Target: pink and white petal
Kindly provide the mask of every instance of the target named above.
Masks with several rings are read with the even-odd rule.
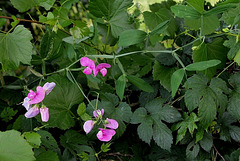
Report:
[[[50,82],[48,82],[44,84],[43,88],[45,91],[46,95],[48,95],[53,89],[56,85],[54,82],[48,83]]]
[[[36,104],[42,102],[43,98],[44,100],[45,94],[45,89],[44,91],[43,87],[39,86],[38,85],[36,95],[33,99],[29,101],[29,104]]]
[[[48,122],[49,118],[49,109],[46,107],[42,107],[44,108],[40,108],[41,118],[43,122]]]
[[[29,92],[27,97],[30,99],[33,99],[36,95],[36,94],[33,90],[29,90],[31,91]]]
[[[39,108],[36,106],[35,106],[31,108],[25,113],[25,117],[27,118],[31,118],[34,117],[39,114]]]
[[[97,138],[101,141],[107,142],[110,141],[115,134],[116,132],[113,130],[109,129],[105,129],[99,128],[100,130],[97,134]]]
[[[101,69],[100,72],[101,72],[103,77],[107,74],[107,69],[105,68]]]
[[[23,106],[27,109],[25,110],[29,110],[30,107],[31,109],[31,105],[29,103],[30,99],[27,97],[25,97],[23,102],[22,105]]]
[[[98,65],[97,64],[96,70],[99,71],[104,68],[110,68],[112,66],[110,64],[106,63],[102,63]]]
[[[101,115],[102,117],[104,113],[104,110],[102,108],[101,110],[97,110],[93,111],[93,116],[96,118]]]
[[[84,74],[88,75],[92,74],[92,69],[88,67],[84,69],[83,72]]]
[[[90,131],[91,131],[94,126],[94,121],[90,120],[89,120],[85,122],[83,126],[83,128],[87,135]]]
[[[107,119],[109,118],[106,119],[108,123],[109,124],[105,124],[105,128],[106,127],[113,129],[117,129],[119,125],[117,121],[113,119]]]

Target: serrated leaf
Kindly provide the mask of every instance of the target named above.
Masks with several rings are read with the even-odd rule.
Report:
[[[143,31],[134,29],[130,30],[123,31],[120,35],[119,40],[119,46],[123,46],[124,47],[137,44],[143,42],[143,41],[146,37],[147,33]]]
[[[21,133],[17,131],[13,130],[9,130],[11,131],[1,132],[0,133],[0,143],[1,141],[0,148],[0,160],[3,161],[25,161],[31,161],[35,160],[34,154],[32,150],[32,148],[21,135]]]
[[[37,133],[33,132],[26,132],[23,134],[29,144],[34,148],[38,148],[40,146],[41,142],[40,138],[42,137]]]
[[[27,29],[22,26],[24,25],[18,25],[14,30],[13,32],[8,34],[9,35],[1,34],[0,35],[0,61],[4,70],[13,69],[13,70],[17,69],[20,63],[21,61],[21,63],[30,65],[30,63],[32,56],[32,44],[30,41],[32,38],[31,32]]]
[[[153,86],[151,86],[146,82],[142,79],[137,77],[138,76],[128,75],[127,78],[129,82],[130,82],[140,89],[146,92],[154,92],[154,89],[151,87]]]
[[[131,123],[133,124],[137,124],[142,122],[146,120],[145,119],[147,115],[147,110],[145,108],[141,107],[139,108],[137,108],[134,112],[131,118]]]
[[[121,100],[123,99],[126,83],[126,77],[123,75],[122,75],[117,79],[115,87],[116,88],[116,92],[120,99]]]
[[[138,126],[137,130],[139,138],[150,145],[151,140],[153,135],[153,127],[152,129],[153,122],[151,118],[147,119],[145,119],[147,120],[143,122]]]
[[[71,108],[73,105],[81,103],[83,100],[83,96],[76,85],[71,82],[65,77],[58,75],[53,75],[55,76],[48,77],[47,81],[50,82],[54,82],[57,84],[56,85],[51,93],[44,99],[44,103],[49,109],[50,116],[49,117],[49,121],[47,122],[50,127],[57,127],[61,129],[66,129],[71,127],[74,126],[75,122],[71,114]]]
[[[198,144],[194,144],[194,142],[191,142],[187,147],[186,151],[186,155],[189,160],[192,160],[196,158],[199,152],[200,148]]]
[[[174,72],[175,72],[175,68],[172,68],[161,65],[158,61],[155,61],[153,68],[153,76],[154,80],[160,80],[160,84],[169,91],[171,91],[171,77]]]
[[[234,25],[240,24],[240,18],[239,20],[240,12],[240,6],[239,4],[235,6],[238,6],[235,8],[230,9],[222,14],[222,16],[220,20],[223,20],[224,22],[233,26]]]
[[[185,102],[187,107],[189,111],[191,111],[198,107],[198,113],[200,120],[200,124],[203,128],[207,128],[209,126],[216,116],[216,113],[217,107],[225,106],[222,101],[223,100],[227,101],[225,95],[224,97],[225,90],[227,93],[227,87],[225,82],[218,78],[213,78],[211,81],[209,87],[208,84],[208,80],[205,76],[201,75],[194,75],[193,77],[189,78],[186,82],[184,86],[185,86],[187,90],[185,94]]]
[[[215,74],[217,69],[221,69],[225,66],[226,58],[226,54],[227,50],[223,45],[223,39],[219,38],[215,39],[212,42],[208,44],[200,42],[194,43],[194,46],[197,47],[194,51],[193,49],[193,59],[194,63],[197,62],[212,60],[214,60],[212,59],[218,60],[222,62],[218,65],[214,67],[209,68],[203,71],[208,78],[210,78]]]
[[[210,152],[211,149],[213,145],[213,139],[211,134],[207,133],[205,133],[202,140],[200,140],[200,143],[199,141],[201,147],[205,150],[205,151]]]
[[[185,69],[180,69],[176,70],[173,74],[171,78],[171,85],[172,97],[174,97],[181,83],[184,76],[185,71],[183,70]]]
[[[191,71],[202,71],[207,69],[211,67],[213,67],[221,63],[221,62],[220,60],[216,60],[212,59],[214,60],[203,61],[194,63],[187,66],[186,65],[186,70]]]
[[[228,36],[228,39],[230,40],[225,40],[223,45],[231,49],[229,50],[227,56],[229,60],[232,60],[237,54],[238,52],[239,54],[240,48],[240,41],[237,41],[236,37],[230,36]]]
[[[236,126],[230,126],[229,129],[230,134],[231,138],[237,142],[239,142],[240,140],[240,127]]]

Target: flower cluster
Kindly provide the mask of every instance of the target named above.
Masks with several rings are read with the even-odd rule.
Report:
[[[95,64],[94,61],[86,57],[82,57],[80,60],[81,65],[85,67],[87,67],[83,70],[83,74],[84,73],[87,75],[89,75],[93,73],[94,75],[94,77],[96,77],[99,71],[101,73],[103,77],[107,74],[107,69],[105,68],[110,68],[111,66],[111,65],[106,63],[102,63],[98,65],[95,68]]]
[[[104,128],[99,128],[100,131],[97,133],[97,137],[100,141],[104,141],[106,142],[110,141],[115,134],[116,134],[115,129],[119,128],[118,127],[118,123],[117,121],[113,119],[108,119],[108,118],[102,122],[104,122]],[[89,120],[85,122],[83,126],[84,131],[88,134],[92,129],[97,121]],[[98,121],[99,117],[101,120],[104,113],[104,109],[100,109],[102,110],[97,110],[93,111],[93,115]]]
[[[26,108],[27,112],[26,111],[25,116],[26,118],[30,118],[34,117],[39,114],[40,111],[41,114],[41,118],[43,122],[47,122],[49,119],[49,112],[48,108],[44,105],[42,103],[42,105],[39,111],[39,105],[40,101],[41,103],[45,97],[45,95],[48,95],[52,90],[55,86],[56,85],[54,82],[48,83],[49,82],[45,83],[43,87],[39,86],[37,86],[36,91],[35,93],[32,89],[30,92],[29,92],[27,97],[25,97],[22,105]]]

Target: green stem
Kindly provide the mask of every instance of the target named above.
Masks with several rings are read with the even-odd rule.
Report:
[[[230,67],[235,63],[234,61],[225,68],[224,69],[223,71],[222,71],[216,76],[217,78]]]
[[[46,64],[44,60],[42,62],[42,75],[46,75]]]
[[[81,88],[73,75],[71,71],[69,71],[70,74],[75,84],[76,84],[80,91],[88,102],[93,108],[94,109],[95,109],[91,102],[85,94]]]
[[[5,83],[2,70],[0,70],[0,80],[2,87],[5,86]]]
[[[117,63],[120,69],[124,76],[125,75],[126,77],[126,73],[123,67],[123,66],[118,58],[116,58]]]

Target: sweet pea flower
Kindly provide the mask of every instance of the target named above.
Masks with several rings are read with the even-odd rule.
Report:
[[[87,135],[90,131],[91,131],[94,126],[95,123],[93,122],[95,121],[89,120],[85,122],[83,126],[83,128]]]
[[[82,57],[80,60],[81,65],[85,67],[87,67],[83,70],[83,74],[84,72],[87,76],[88,75],[92,74],[92,71],[95,76],[95,65],[94,61],[86,57]]]
[[[27,102],[31,105],[32,104],[36,104],[42,102],[43,98],[44,100],[45,94],[45,90],[42,88],[44,87],[38,86],[36,90],[36,94],[34,91],[30,90],[29,94],[28,92],[28,98],[31,100]]]
[[[47,95],[52,91],[56,84],[54,82],[48,83],[48,82],[44,84],[43,88],[45,92],[46,96]]]
[[[39,110],[38,105],[33,106],[32,108],[28,108],[30,109],[25,113],[25,117],[27,118],[31,118],[34,117],[39,114]]]
[[[103,126],[110,128],[111,129],[117,129],[118,127],[118,122],[117,121],[113,119],[108,119],[107,117],[106,122],[107,123]]]
[[[27,97],[25,97],[23,102],[22,105],[23,106],[27,109],[25,110],[30,110],[28,109],[32,106],[29,104],[30,99]]]
[[[116,133],[114,130],[110,129],[106,129],[98,128],[101,130],[97,133],[97,137],[100,141],[104,141],[107,142],[111,140],[112,138]]]
[[[104,112],[104,109],[100,109],[102,110],[97,110],[93,111],[93,116],[96,118],[100,116],[103,116]]]
[[[105,68],[110,68],[111,66],[111,65],[106,63],[102,63],[98,65],[97,65],[96,69],[94,70],[96,70],[94,76],[95,76],[95,78],[99,71],[100,71],[103,77],[107,74],[107,69]]]
[[[41,118],[43,122],[48,122],[49,118],[49,111],[47,107],[45,106],[44,106],[40,108]]]

